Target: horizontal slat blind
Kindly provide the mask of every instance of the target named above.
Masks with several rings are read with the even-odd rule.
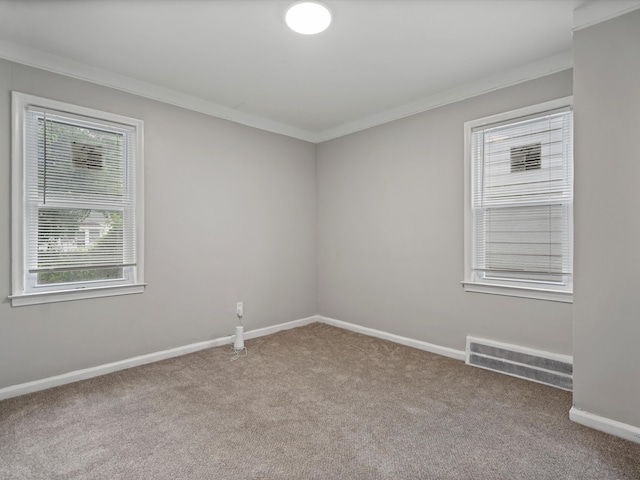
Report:
[[[57,271],[119,267],[136,263],[135,201],[135,129],[130,127],[28,106],[25,127],[27,218],[27,265],[30,272]]]
[[[472,205],[474,228],[473,269],[485,272],[559,276],[572,273],[572,209],[573,187],[572,156],[572,114],[570,108],[545,113],[536,117],[523,118],[506,124],[490,125],[472,130],[472,156],[473,182]]]

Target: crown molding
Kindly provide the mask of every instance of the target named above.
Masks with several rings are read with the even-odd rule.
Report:
[[[86,64],[6,41],[0,39],[0,58],[59,74],[123,91],[154,100],[177,106],[225,120],[266,131],[314,143],[316,142],[316,135],[311,132],[269,119],[249,114],[171,89],[112,72]]]
[[[513,69],[473,81],[463,85],[449,89],[407,104],[386,111],[373,114],[363,118],[322,132],[317,135],[317,142],[320,143],[419,113],[497,90],[572,68],[573,64],[572,50],[568,50],[550,57]]]
[[[640,8],[640,0],[609,0],[607,1],[587,1],[574,10],[573,32],[577,31],[625,14]]]
[[[247,126],[313,143],[320,143],[429,110],[571,68],[572,64],[572,52],[568,51],[513,69],[458,86],[392,109],[376,113],[354,121],[317,133],[312,132],[265,118],[249,114],[171,89],[112,72],[79,62],[6,41],[0,39],[0,58],[74,78],[86,81],[180,107]]]

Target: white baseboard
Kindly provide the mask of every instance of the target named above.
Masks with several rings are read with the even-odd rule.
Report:
[[[6,399],[110,373],[121,370],[191,353],[201,350],[233,343],[235,337],[231,335],[135,357],[94,367],[78,370],[55,376],[7,387],[0,389],[0,400]],[[317,315],[293,321],[249,331],[245,333],[245,339],[255,338],[317,322],[323,323],[367,335],[459,360],[465,361],[465,352],[463,351],[437,345],[342,321],[324,316]],[[572,407],[569,416],[572,421],[640,444],[640,428],[597,415]]]
[[[7,387],[0,389],[0,400],[6,399],[98,376],[129,368],[195,352],[200,350],[233,343],[235,335],[231,335],[161,351],[151,353],[89,368],[78,370],[55,376]],[[280,331],[306,325],[318,321],[318,317],[313,316],[268,327],[252,330],[245,333],[245,339],[249,339],[267,335]]]
[[[318,315],[304,318],[271,326],[245,332],[244,337],[246,339],[250,339],[268,335],[284,330],[296,328],[316,322],[320,321]],[[230,338],[234,339],[235,335]]]
[[[0,400],[6,399],[106,374],[125,369],[195,352],[200,350],[233,343],[235,335],[231,335],[210,340],[134,357],[114,362],[33,381],[7,387],[0,389]],[[245,340],[268,335],[276,332],[319,322],[412,347],[459,360],[465,360],[465,352],[420,341],[374,329],[318,315],[258,329],[247,331],[244,336]]]
[[[576,407],[572,407],[569,414],[569,418],[573,421],[582,425],[602,431],[640,444],[640,428],[578,409]]]
[[[371,328],[365,327],[323,316],[317,316],[317,321],[327,324],[359,333],[391,341],[396,343],[426,351],[440,355],[464,361],[465,359],[465,352],[463,351],[437,345],[426,342],[405,337]]]

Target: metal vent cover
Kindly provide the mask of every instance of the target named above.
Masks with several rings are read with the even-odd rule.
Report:
[[[467,364],[525,379],[570,391],[572,390],[572,357],[528,348],[485,339],[467,336],[466,360]]]

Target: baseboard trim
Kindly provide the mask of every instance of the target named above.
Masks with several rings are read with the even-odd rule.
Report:
[[[640,428],[627,424],[578,409],[575,406],[570,409],[569,416],[570,420],[585,426],[635,442],[640,444]]]
[[[245,332],[244,337],[246,339],[250,339],[268,335],[275,333],[279,331],[291,329],[307,325],[319,321],[318,316],[312,316],[300,319],[275,325]],[[232,339],[236,338],[234,334],[231,338]]]
[[[156,352],[84,369],[74,371],[59,375],[7,387],[0,389],[0,400],[11,398],[99,376],[122,370],[179,356],[214,347],[233,343],[235,335],[231,335]],[[319,321],[316,316],[305,318],[268,327],[247,331],[244,339],[249,339],[267,335],[279,331],[298,327]]]
[[[317,321],[330,325],[366,335],[388,340],[393,342],[455,359],[464,361],[466,356],[464,351],[437,345],[422,341],[409,338],[371,328],[358,325],[327,317],[323,316],[317,316]]]
[[[6,399],[107,374],[114,372],[195,352],[200,350],[233,343],[235,335],[231,335],[210,340],[134,357],[114,362],[20,384],[0,389],[0,400]],[[316,322],[324,323],[355,332],[391,341],[400,344],[463,361],[465,360],[465,352],[409,338],[319,315],[316,315],[271,326],[248,331],[244,335],[245,340],[268,335],[280,331],[299,327]]]
[[[127,359],[20,384],[7,387],[0,389],[0,400],[11,398],[87,379],[130,368],[179,356],[214,347],[233,343],[235,337],[232,335],[134,357]],[[309,317],[249,331],[245,333],[245,340],[268,335],[284,330],[300,327],[316,322],[323,323],[366,335],[391,341],[396,343],[452,358],[458,360],[464,361],[466,356],[464,351],[425,342],[319,315]],[[570,420],[585,426],[635,442],[640,444],[640,428],[594,414],[572,407],[569,414]]]

